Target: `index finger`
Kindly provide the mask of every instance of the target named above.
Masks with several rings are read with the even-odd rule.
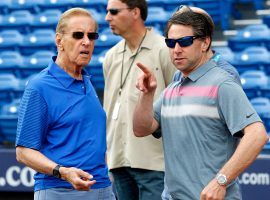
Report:
[[[140,63],[136,63],[136,64],[146,75],[150,75],[151,74],[147,67]]]

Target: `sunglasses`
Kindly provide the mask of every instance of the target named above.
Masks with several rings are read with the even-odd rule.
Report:
[[[107,12],[108,12],[112,15],[116,15],[121,11],[125,9],[132,9],[130,8],[117,8],[119,9],[115,8],[110,8],[112,9],[108,9]]]
[[[167,38],[166,37],[165,42],[167,46],[167,47],[171,48],[175,48],[176,43],[177,43],[182,47],[187,47],[193,44],[193,40],[198,39],[196,38],[200,38],[201,37],[193,36],[187,36],[177,39],[171,39]]]
[[[96,32],[91,32],[87,33],[87,36],[89,40],[95,40],[99,38],[99,34]],[[77,31],[79,32],[74,32],[72,33],[72,37],[77,40],[79,40],[83,38],[84,36],[84,32],[81,32]]]

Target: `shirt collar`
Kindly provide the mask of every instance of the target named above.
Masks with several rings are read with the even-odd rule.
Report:
[[[216,62],[215,61],[211,59],[212,60],[210,60],[204,64],[202,65],[190,74],[188,76],[189,79],[193,81],[193,82],[197,80],[208,72],[208,71],[217,66]]]
[[[69,88],[71,84],[75,81],[77,81],[76,79],[72,77],[66,72],[58,65],[55,62],[57,56],[53,56],[49,64],[49,74],[50,72],[52,76],[62,84],[65,88]],[[85,75],[89,76],[85,70],[83,68],[82,73],[84,75]]]
[[[154,29],[151,27],[146,27],[147,31],[145,38],[141,45],[141,49],[142,48],[152,49],[153,44],[153,40],[151,38],[153,37]],[[124,39],[120,41],[119,47],[118,49],[118,53],[123,53],[125,50],[125,41]]]

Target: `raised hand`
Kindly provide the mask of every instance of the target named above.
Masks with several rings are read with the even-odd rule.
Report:
[[[155,76],[153,74],[147,67],[140,63],[137,63],[137,66],[141,69],[143,73],[140,74],[137,79],[136,88],[137,88],[141,91],[146,94],[149,93],[154,93],[156,89],[157,85],[157,82]]]

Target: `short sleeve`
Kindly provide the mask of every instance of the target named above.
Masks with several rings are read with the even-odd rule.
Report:
[[[162,102],[164,91],[163,91],[158,98],[154,103],[153,110],[154,108],[154,118],[160,125],[161,123],[161,112]]]
[[[32,89],[26,89],[23,95],[20,105],[18,119],[17,129],[16,142],[16,146],[22,146],[38,150],[41,148],[42,141],[48,128],[48,112],[47,105],[43,97],[36,91]]]
[[[235,82],[231,81],[226,81],[220,85],[218,93],[218,106],[219,112],[221,115],[232,135],[242,130],[248,125],[255,122],[261,121],[260,117],[258,115],[255,110],[252,106],[243,90],[241,86]]]

